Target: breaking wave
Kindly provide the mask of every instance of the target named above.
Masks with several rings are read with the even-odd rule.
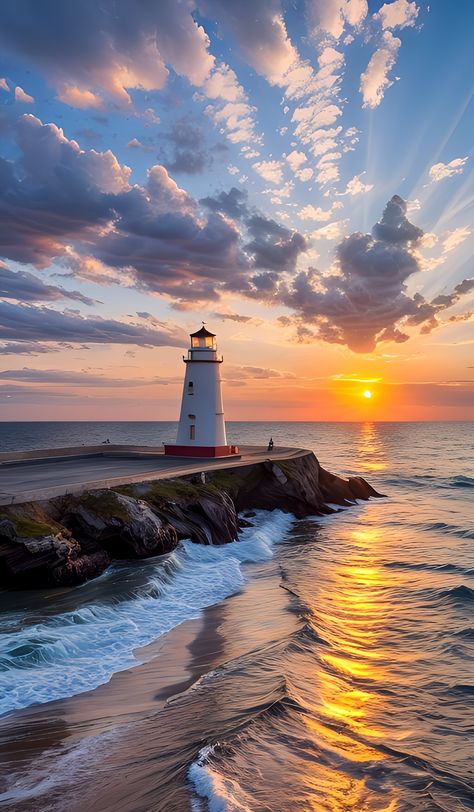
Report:
[[[174,552],[149,565],[151,572],[146,584],[124,599],[109,603],[92,603],[16,630],[12,626],[12,619],[6,618],[0,649],[0,713],[71,696],[90,690],[109,681],[113,674],[139,664],[133,651],[150,643],[185,620],[198,617],[201,610],[220,601],[239,590],[245,582],[242,564],[263,561],[271,557],[273,544],[282,539],[293,522],[293,517],[278,511],[268,512],[258,511],[253,527],[243,530],[239,540],[223,546],[205,546],[186,541],[180,543]]]

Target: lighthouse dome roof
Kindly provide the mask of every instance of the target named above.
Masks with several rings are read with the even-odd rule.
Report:
[[[192,338],[198,338],[215,337],[215,334],[209,332],[204,326],[194,333],[190,334],[191,339]]]

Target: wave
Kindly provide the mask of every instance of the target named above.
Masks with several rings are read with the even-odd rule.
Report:
[[[474,531],[471,527],[469,528],[461,527],[443,522],[428,522],[424,523],[411,525],[417,529],[419,529],[430,532],[431,531],[438,531],[461,538],[474,539]]]
[[[252,812],[253,806],[253,799],[247,795],[237,781],[224,776],[211,766],[211,759],[215,751],[215,745],[208,745],[201,749],[196,761],[191,764],[188,773],[188,777],[194,788],[199,798],[205,799],[207,803],[205,808],[206,812]],[[200,812],[204,809],[198,799],[192,799],[192,806],[193,812]]]
[[[440,593],[442,597],[457,605],[462,604],[468,604],[474,602],[474,589],[471,588],[465,585],[460,585],[449,589],[445,590]]]
[[[474,685],[470,684],[456,684],[451,687],[448,692],[449,693],[465,695],[474,695]]]
[[[454,487],[467,488],[474,488],[474,478],[467,476],[459,475],[452,477],[451,482]]]
[[[411,488],[415,487],[420,488],[424,487],[449,488],[474,488],[474,478],[464,475],[455,475],[447,477],[442,477],[434,475],[422,474],[424,475],[403,476],[388,478],[383,480],[383,484],[397,486],[406,486]]]
[[[453,635],[460,638],[468,640],[474,640],[474,628],[470,627],[466,627],[466,628],[460,630],[456,632],[453,632]]]
[[[438,572],[455,573],[470,576],[474,576],[474,571],[455,564],[450,563],[440,564],[425,562],[389,561],[391,562],[384,562],[383,567],[390,569],[400,569],[429,571]]]
[[[240,719],[234,727],[225,731],[225,741],[219,741],[207,745],[201,749],[196,760],[188,768],[188,778],[192,785],[197,797],[192,799],[192,812],[245,812],[255,812],[255,799],[246,792],[236,779],[226,775],[217,769],[217,762],[231,760],[234,753],[232,741],[237,733],[247,729],[258,722],[264,724],[271,717],[286,717],[285,727],[291,728],[292,713],[300,714],[306,712],[304,708],[293,694],[285,677],[281,677],[259,704],[250,708],[245,719]],[[207,803],[203,809],[200,799],[204,799]]]
[[[281,540],[294,522],[294,517],[279,511],[268,512],[258,511],[254,527],[243,530],[239,540],[223,546],[201,546],[185,540],[170,554],[157,562],[145,587],[123,600],[110,604],[95,603],[57,615],[14,632],[6,630],[0,644],[0,713],[71,696],[90,690],[109,681],[113,674],[139,664],[133,650],[148,644],[185,620],[198,617],[202,609],[219,602],[240,589],[245,581],[242,564],[271,559],[273,543]]]

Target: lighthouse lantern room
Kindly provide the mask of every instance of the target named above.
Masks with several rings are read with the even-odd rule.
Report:
[[[203,322],[203,327],[196,332],[190,335],[191,343],[187,356],[182,356],[186,367],[176,445],[165,445],[165,454],[173,456],[200,457],[220,457],[238,453],[238,448],[227,444],[221,386],[220,368],[224,358],[217,354],[216,335],[208,331]]]

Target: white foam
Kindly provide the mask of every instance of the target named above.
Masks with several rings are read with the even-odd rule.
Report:
[[[238,783],[234,780],[221,774],[209,764],[209,760],[213,753],[213,746],[205,746],[200,752],[197,760],[191,764],[187,775],[193,786],[195,791],[200,798],[206,799],[208,812],[252,812],[251,800]],[[200,812],[199,802],[193,804],[193,809]]]
[[[254,521],[256,526],[243,530],[239,541],[220,546],[205,546],[184,541],[167,558],[165,567],[161,564],[156,566],[146,589],[132,597],[114,604],[92,604],[49,618],[43,622],[25,626],[20,632],[9,631],[7,617],[0,645],[0,713],[85,692],[107,682],[113,674],[139,664],[134,654],[134,650],[151,642],[183,621],[199,616],[201,610],[220,601],[239,590],[245,582],[242,564],[263,561],[271,557],[273,544],[282,539],[294,520],[293,516],[277,511],[269,512],[259,511]]]

